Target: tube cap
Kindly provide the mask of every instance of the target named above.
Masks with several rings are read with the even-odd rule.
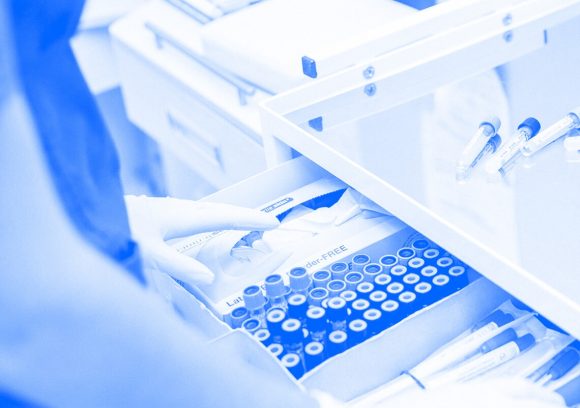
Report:
[[[338,330],[337,330],[332,332],[328,335],[328,341],[332,343],[341,345],[346,343],[348,335],[344,331]]]
[[[314,273],[313,273],[312,277],[312,281],[315,287],[326,287],[327,282],[331,280],[331,273],[325,270],[321,270]]]
[[[345,275],[349,272],[349,268],[347,263],[342,262],[338,262],[331,265],[330,270],[332,274],[332,278],[335,279],[343,279]]]
[[[385,292],[381,291],[373,291],[369,296],[369,301],[375,304],[381,304],[385,301],[387,300],[387,295]]]
[[[367,295],[374,291],[374,284],[373,284],[369,282],[362,282],[356,287],[357,292],[363,296]]]
[[[352,266],[353,270],[359,270],[363,268],[364,266],[370,262],[370,258],[368,255],[364,254],[356,254],[352,259]]]
[[[348,325],[348,328],[351,332],[356,333],[361,333],[363,332],[367,329],[368,325],[366,321],[362,319],[355,319],[351,321],[350,321]]]
[[[351,307],[354,312],[357,312],[361,314],[370,307],[370,303],[368,300],[364,299],[357,299],[352,303]]]
[[[277,343],[272,343],[267,347],[270,352],[275,356],[279,358],[283,353],[284,351],[284,349],[282,345]]]
[[[304,350],[305,354],[312,356],[319,356],[323,354],[324,350],[324,346],[319,342],[310,342],[305,346]]]
[[[280,333],[281,327],[282,322],[286,319],[286,314],[283,309],[275,308],[274,309],[270,309],[267,313],[266,317],[266,321],[268,328],[271,333],[275,335]]]
[[[341,280],[336,279],[329,282],[328,281],[327,288],[330,297],[334,297],[339,296],[339,295],[342,291],[346,290],[346,284],[345,282]]]
[[[401,260],[407,260],[412,258],[415,256],[415,252],[412,248],[406,247],[402,247],[404,248],[400,248],[397,252],[397,257]]]
[[[266,303],[266,300],[259,286],[255,285],[251,285],[253,286],[246,287],[243,292],[243,297],[245,305],[248,310],[254,310],[258,309],[263,308]]]
[[[395,312],[399,307],[399,303],[394,300],[391,299],[387,300],[381,304],[381,309],[383,312],[390,313]]]
[[[518,129],[517,127],[518,130],[524,127],[526,127],[530,129],[530,136],[529,134],[528,140],[532,138],[537,135],[541,128],[541,126],[540,122],[536,119],[532,117],[529,117],[519,124]]]
[[[521,352],[525,351],[536,343],[536,339],[535,338],[532,334],[526,334],[516,340],[516,344],[517,344],[520,351]]]
[[[311,290],[310,291],[308,297],[309,303],[310,303],[315,306],[319,306],[324,299],[328,298],[329,294],[328,290],[325,288],[318,287],[320,288],[315,288]]]
[[[392,279],[391,275],[385,274],[380,274],[375,277],[374,282],[375,286],[382,287],[386,287],[387,285],[391,283]]]
[[[552,380],[557,380],[565,375],[580,362],[580,352],[573,348],[567,348],[557,359],[547,372],[552,375]]]
[[[386,255],[382,257],[381,257],[379,261],[379,263],[385,267],[391,267],[397,264],[397,257],[393,255]]]
[[[501,120],[496,116],[491,116],[486,118],[480,123],[480,127],[484,125],[489,125],[494,128],[494,132],[498,132],[501,126]]]
[[[270,332],[266,329],[259,329],[254,333],[254,337],[261,342],[267,345],[269,344],[271,337],[271,336]]]
[[[256,331],[260,329],[261,323],[257,318],[250,318],[243,322],[242,327],[244,330],[251,334],[255,333]]]
[[[492,146],[493,152],[496,152],[497,150],[500,146],[502,142],[502,139],[500,135],[498,134],[495,135],[489,139],[488,144],[490,144]]]
[[[355,291],[349,290],[344,290],[340,295],[340,297],[344,299],[347,303],[353,302],[357,298],[357,294]]]
[[[421,258],[417,257],[413,257],[415,258],[410,259],[408,263],[408,268],[415,269],[419,269],[425,266],[425,261]]]
[[[288,299],[288,312],[291,317],[296,318],[304,318],[305,315],[308,308],[308,304],[306,296],[299,294],[292,294]]]
[[[426,239],[420,238],[415,240],[414,240],[411,245],[411,247],[415,250],[424,250],[428,248],[429,247],[429,243]]]
[[[517,339],[517,334],[514,329],[510,328],[495,336],[481,345],[480,349],[482,353],[487,353],[500,347],[508,343]]]
[[[344,279],[346,283],[349,288],[356,289],[356,286],[363,281],[364,277],[362,273],[358,272],[354,271],[356,272],[350,272],[346,275]]]
[[[403,278],[403,282],[408,285],[413,285],[417,284],[420,280],[420,276],[418,274],[414,273],[407,273]]]
[[[298,343],[303,340],[303,336],[300,321],[296,319],[291,318],[286,320],[282,323],[282,328],[283,338],[286,343]]]
[[[369,263],[364,266],[363,270],[363,274],[365,278],[366,281],[370,282],[374,282],[374,278],[378,275],[383,272],[383,268],[382,265],[375,263]]]
[[[273,274],[265,277],[265,285],[266,293],[270,298],[284,296],[286,293],[286,288],[283,281],[282,276],[278,274]]]
[[[291,289],[295,291],[306,290],[311,284],[311,279],[306,269],[302,267],[298,267],[290,270],[288,274],[289,278],[290,284]]]

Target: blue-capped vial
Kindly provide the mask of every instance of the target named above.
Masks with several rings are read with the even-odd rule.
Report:
[[[433,277],[438,274],[438,270],[435,266],[431,265],[427,265],[429,266],[426,266],[421,269],[420,274],[423,278],[427,278],[429,279]]]
[[[243,292],[243,297],[245,306],[248,310],[250,317],[258,319],[261,323],[262,327],[265,327],[265,311],[266,299],[260,287],[256,285],[252,285],[245,288]]]
[[[298,267],[291,269],[288,273],[289,281],[289,285],[292,293],[303,294],[301,295],[307,296],[312,284],[311,278],[306,269],[302,267]]]
[[[243,322],[242,327],[246,332],[252,335],[258,331],[261,327],[262,324],[260,320],[256,318],[250,318]]]
[[[412,314],[416,311],[419,310],[419,306],[416,301],[417,296],[414,292],[410,291],[405,291],[398,295],[398,301],[400,306],[400,312],[403,318],[404,318]]]
[[[304,323],[306,319],[306,313],[308,309],[309,304],[307,298],[302,294],[295,293],[289,296],[287,301],[288,303],[288,316],[299,320]]]
[[[497,309],[481,320],[477,323],[472,326],[471,332],[476,331],[488,325],[494,330],[514,320],[514,316],[499,309]]]
[[[290,319],[285,320],[282,324],[282,343],[285,349],[289,353],[295,353],[301,356],[303,355],[303,343],[304,339],[302,331],[302,324],[298,319]]]
[[[332,280],[332,277],[330,272],[326,270],[319,270],[321,271],[314,272],[312,275],[312,282],[314,287],[319,287],[326,288],[327,283],[331,280]]]
[[[537,136],[528,141],[522,146],[521,151],[524,156],[528,157],[560,138],[564,136],[573,130],[580,128],[580,106],[574,109],[563,118],[539,133]]]
[[[436,262],[436,266],[441,273],[447,273],[448,269],[452,267],[454,263],[453,259],[449,256],[444,256],[439,258]]]
[[[368,327],[367,332],[369,337],[377,334],[381,332],[387,326],[383,324],[386,322],[383,318],[382,313],[379,309],[374,308],[370,308],[363,313],[363,318],[367,323]]]
[[[401,282],[392,282],[392,283],[388,285],[386,290],[389,297],[391,297],[396,298],[398,295],[404,291],[405,287]]]
[[[419,273],[421,269],[425,266],[426,262],[423,258],[415,257],[411,259],[410,259],[407,265],[408,271],[410,272]]]
[[[467,286],[468,282],[468,276],[466,267],[462,265],[455,265],[450,267],[447,273],[451,280],[451,285],[455,290],[459,290]]]
[[[394,255],[383,255],[379,260],[379,264],[383,267],[383,271],[386,273],[390,273],[392,267],[393,267],[398,264],[398,258]]]
[[[271,344],[272,342],[272,337],[269,331],[270,330],[264,329],[263,328],[258,330],[254,333],[254,337],[259,341],[265,345],[267,346]]]
[[[347,307],[350,307],[351,303],[357,299],[357,294],[355,291],[349,290],[344,290],[340,295],[340,297],[344,299],[346,302],[347,303]]]
[[[423,238],[417,238],[411,243],[411,247],[415,252],[417,257],[422,257],[424,251],[428,249],[429,249],[430,245],[429,241],[427,239]]]
[[[363,315],[364,311],[366,311],[370,306],[370,302],[366,299],[358,299],[353,302],[352,303],[350,308],[351,310],[351,319],[361,319]]]
[[[445,274],[439,274],[434,276],[431,282],[433,287],[433,291],[437,301],[446,297],[454,291],[453,286],[449,283],[451,282],[449,276]]]
[[[371,305],[371,308],[380,308],[380,306],[386,299],[387,301],[387,293],[383,291],[379,291],[375,290],[369,296],[369,301]]]
[[[245,320],[247,320],[250,316],[249,317],[249,312],[246,307],[241,306],[234,309],[230,314],[229,318],[230,324],[233,329],[240,328]]]
[[[348,347],[352,347],[365,341],[368,335],[367,333],[368,327],[368,323],[363,319],[353,319],[348,324],[348,332],[347,330],[348,338]]]
[[[347,344],[348,338],[347,333],[343,331],[338,330],[329,333],[328,336],[327,351],[328,357],[334,356],[343,352],[348,348]]]
[[[394,280],[398,280],[398,281],[402,280],[403,277],[408,271],[407,267],[402,265],[396,265],[390,270],[390,274],[393,279]]]
[[[393,299],[389,299],[382,303],[380,309],[382,313],[383,319],[385,323],[385,327],[389,327],[397,323],[402,319],[399,302]]]
[[[284,348],[281,344],[277,343],[272,343],[267,347],[269,351],[269,352],[279,359],[284,355]]]
[[[347,326],[348,312],[347,303],[343,298],[339,297],[330,298],[327,304],[327,314],[328,322],[332,330],[341,330],[346,331]]]
[[[407,266],[408,261],[414,257],[416,256],[415,252],[412,248],[408,247],[401,247],[397,252],[398,263],[403,266]]]
[[[273,274],[265,277],[265,286],[266,294],[268,297],[272,308],[280,308],[287,311],[287,303],[286,299],[287,289],[284,284],[282,276],[278,274]]]
[[[383,269],[381,265],[376,263],[368,263],[368,264],[364,266],[363,271],[364,280],[367,282],[374,283],[374,278],[383,272]]]
[[[414,291],[417,297],[417,301],[422,309],[434,303],[435,299],[432,284],[428,282],[418,282],[414,287]]]
[[[345,290],[346,290],[346,285],[344,281],[342,280],[334,279],[327,284],[327,288],[329,296],[329,298],[338,297],[339,297],[341,293]]]
[[[329,297],[329,293],[327,289],[325,288],[314,288],[310,290],[308,297],[308,303],[312,306],[321,306],[323,301]]]
[[[459,167],[457,168],[456,177],[457,182],[464,182],[470,177],[470,173],[474,167],[475,168],[478,163],[487,160],[487,158],[494,154],[499,148],[501,146],[502,140],[501,136],[499,134],[490,138],[486,145],[484,147],[480,154],[467,168]]]
[[[436,264],[437,259],[441,256],[441,252],[439,249],[435,248],[429,248],[423,252],[423,256],[422,256],[425,261],[427,265],[431,265],[435,266]]]
[[[363,282],[364,278],[363,274],[361,272],[353,271],[355,272],[350,272],[346,275],[344,280],[346,284],[348,290],[356,291],[356,287],[362,282]]]
[[[386,291],[386,287],[392,282],[392,277],[387,274],[384,273],[377,275],[374,280],[374,285],[376,290]]]
[[[290,373],[297,379],[301,378],[304,374],[304,370],[300,355],[293,353],[287,353],[281,358],[281,362],[284,367],[287,368]]]
[[[324,345],[319,342],[314,341],[309,343],[304,347],[305,361],[306,369],[309,371],[313,369],[323,362],[325,357],[324,356]]]
[[[352,258],[351,265],[351,270],[354,271],[362,272],[362,271],[365,266],[366,265],[370,263],[370,257],[366,254],[357,254]]]
[[[456,176],[457,180],[465,180],[468,176],[470,170],[478,160],[482,153],[489,144],[490,140],[496,135],[501,125],[501,121],[495,115],[481,122],[476,132],[471,138],[461,153],[456,165]]]
[[[286,313],[283,309],[276,308],[268,310],[266,317],[266,321],[267,327],[271,334],[272,342],[278,343],[282,343],[282,324],[287,317]]]
[[[515,341],[518,337],[516,332],[513,328],[509,328],[496,335],[482,344],[479,349],[480,352],[484,354],[494,350],[512,341]]]
[[[419,275],[415,273],[408,273],[404,275],[403,279],[403,283],[407,289],[414,287],[417,283],[419,283],[421,279]]]
[[[332,277],[333,280],[344,280],[345,275],[349,272],[349,265],[343,262],[336,262],[330,266],[330,270]]]
[[[309,332],[312,341],[316,341],[325,344],[327,323],[326,310],[321,307],[313,306],[308,309],[307,314],[307,328]]]
[[[369,282],[363,282],[358,285],[357,286],[356,291],[359,298],[364,299],[368,299],[369,296],[375,289],[373,284]]]

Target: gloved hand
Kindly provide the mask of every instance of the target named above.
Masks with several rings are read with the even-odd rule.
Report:
[[[212,283],[214,277],[213,273],[204,265],[191,257],[181,254],[167,244],[165,240],[193,235],[199,233],[228,229],[243,230],[266,230],[276,228],[279,224],[276,217],[256,210],[222,204],[198,202],[167,197],[162,198],[127,195],[125,199],[133,238],[138,242],[142,249],[145,274],[150,282],[154,282],[155,273],[164,272],[176,279],[192,285]]]

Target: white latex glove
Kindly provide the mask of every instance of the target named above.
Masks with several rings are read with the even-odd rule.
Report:
[[[166,240],[193,235],[204,232],[217,231],[226,229],[245,230],[265,230],[277,227],[279,223],[276,217],[256,210],[223,204],[198,202],[167,197],[161,198],[141,196],[125,196],[130,225],[133,237],[141,245],[145,272],[148,279],[154,281],[155,273],[164,272],[176,279],[192,285],[213,283],[214,274],[204,265],[191,257],[181,254],[167,244]]]

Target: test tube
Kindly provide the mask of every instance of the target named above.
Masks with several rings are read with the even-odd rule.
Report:
[[[346,290],[346,283],[342,280],[341,280],[336,279],[329,282],[328,281],[327,287],[329,298],[337,297],[341,294],[340,293]]]
[[[417,257],[422,257],[424,251],[428,249],[430,245],[428,240],[423,238],[420,238],[416,239],[412,242],[411,247],[415,252]]]
[[[385,273],[388,273],[392,270],[390,269],[396,265],[397,265],[398,261],[397,257],[393,255],[385,255],[380,258],[379,262],[382,266]]]
[[[272,342],[277,343],[282,343],[282,324],[286,317],[286,313],[283,309],[275,308],[269,310],[266,316],[267,327],[270,332],[272,338]]]
[[[335,297],[330,299],[329,300],[327,306],[327,313],[328,321],[332,330],[332,331],[339,330],[346,331],[347,327],[347,320],[348,316],[347,303],[343,298],[339,297]]]
[[[285,349],[289,353],[295,353],[299,355],[299,356],[303,356],[303,341],[304,339],[302,331],[302,326],[299,320],[290,318],[286,320],[282,323],[282,343]]]
[[[421,269],[425,266],[425,260],[421,258],[417,257],[413,257],[415,258],[410,259],[407,266],[409,272],[419,273]]]
[[[331,280],[331,273],[325,270],[321,270],[314,273],[313,272],[312,278],[312,282],[314,287],[319,287],[326,288],[327,283]]]
[[[381,310],[383,315],[384,327],[386,328],[391,326],[395,324],[401,320],[400,307],[399,303],[395,300],[389,299],[381,304]]]
[[[332,357],[343,352],[347,349],[347,343],[348,337],[345,331],[336,330],[328,334],[328,347],[327,345],[328,357]]]
[[[364,280],[367,282],[373,283],[374,282],[374,278],[383,272],[383,269],[381,265],[376,263],[369,263],[364,266],[363,271]]]
[[[365,266],[366,265],[370,263],[370,257],[366,254],[356,254],[352,259],[351,266],[352,264],[352,271],[356,271],[361,272]]]
[[[414,257],[415,257],[415,252],[412,248],[408,247],[401,247],[397,252],[398,263],[403,266],[407,266],[408,261]]]
[[[435,265],[437,260],[441,253],[439,249],[433,248],[429,248],[423,252],[423,258],[426,262],[427,265]]]
[[[329,293],[327,289],[323,288],[319,287],[321,288],[314,288],[310,290],[308,297],[308,303],[312,306],[321,306],[323,301],[329,297]]]
[[[368,326],[367,333],[369,337],[373,336],[379,333],[384,329],[383,325],[385,322],[382,317],[382,312],[375,308],[370,308],[363,313],[363,318],[367,323]]]
[[[319,342],[314,341],[307,344],[304,349],[305,357],[305,364],[308,371],[313,369],[324,361],[324,345]]]
[[[370,308],[370,303],[368,300],[364,299],[356,299],[351,305],[351,319],[361,319],[363,315],[364,311],[365,311]]]
[[[469,178],[470,173],[473,168],[481,161],[494,154],[500,146],[502,142],[501,136],[497,134],[489,139],[488,143],[484,147],[481,152],[473,162],[466,168],[458,168],[457,170],[456,177],[457,181],[462,182]]]
[[[256,318],[249,318],[243,322],[242,327],[246,332],[252,335],[257,332],[260,328],[262,324],[260,320]]]
[[[357,286],[356,290],[358,297],[364,299],[368,299],[369,294],[374,291],[374,286],[372,283],[368,282],[363,282],[358,285]]]
[[[530,117],[524,120],[518,127],[517,131],[513,137],[490,159],[486,165],[486,172],[491,175],[497,174],[507,163],[515,159],[520,154],[520,150],[527,141],[536,136],[539,131],[541,126],[538,120]]]
[[[398,297],[398,301],[400,306],[400,312],[403,318],[404,318],[412,314],[417,310],[418,310],[418,306],[416,301],[417,297],[415,293],[410,291],[403,291]]]
[[[430,266],[426,266],[420,270],[420,275],[426,278],[431,278],[438,274],[438,270],[435,266],[429,265]]]
[[[437,301],[444,298],[450,294],[453,290],[450,283],[450,279],[448,275],[443,274],[439,274],[434,276],[432,280],[433,289],[434,295]]]
[[[295,378],[298,379],[304,375],[304,369],[301,360],[300,355],[293,353],[287,353],[281,358],[281,362],[284,367],[286,367]]]
[[[390,274],[394,280],[401,280],[405,273],[406,274],[408,270],[406,266],[400,265],[396,265],[390,270]]]
[[[239,328],[241,327],[243,322],[250,317],[249,313],[247,308],[242,306],[243,307],[238,307],[233,310],[230,315],[230,324],[233,329]]]
[[[542,131],[535,137],[529,140],[522,146],[521,151],[524,156],[528,157],[575,129],[580,127],[580,106],[573,110],[564,117],[546,129]]]
[[[304,324],[306,320],[306,312],[308,309],[308,302],[306,297],[302,294],[293,294],[288,297],[288,313],[289,317],[294,318],[300,320]]]
[[[451,285],[455,290],[459,290],[467,286],[468,282],[468,278],[467,271],[465,267],[460,265],[456,265],[449,268],[448,273],[451,279]]]
[[[257,318],[261,322],[261,326],[265,328],[265,310],[266,300],[262,291],[259,286],[255,285],[251,285],[253,286],[246,287],[243,292],[243,296],[245,307],[246,307],[251,318]]]
[[[363,274],[359,272],[349,272],[345,277],[345,281],[348,290],[356,291],[356,287],[362,282],[363,282],[364,278]]]
[[[434,294],[432,285],[428,282],[419,282],[414,286],[414,291],[417,296],[417,301],[421,308],[426,307],[430,305],[434,302]]]
[[[274,356],[280,359],[282,356],[284,352],[284,348],[281,344],[277,343],[271,343],[267,348]]]
[[[376,290],[379,290],[386,291],[386,287],[392,282],[392,278],[390,275],[386,274],[383,273],[376,276],[374,280],[374,285]]]
[[[314,341],[324,344],[326,335],[326,310],[320,307],[314,306],[309,308],[306,315],[307,317],[307,328],[310,334],[310,338]]]
[[[268,329],[258,329],[254,334],[255,338],[266,346],[270,345],[272,342],[272,337]]]
[[[287,292],[287,288],[285,286],[281,275],[277,274],[273,274],[265,277],[265,287],[266,293],[268,297],[272,308],[280,308],[287,311],[287,302],[285,296]]]
[[[401,292],[403,292],[405,288],[403,284],[399,282],[393,282],[388,285],[387,286],[387,293],[389,297],[391,295],[396,298]]]
[[[481,154],[488,142],[497,132],[501,125],[501,121],[495,116],[487,119],[481,122],[476,132],[469,141],[462,152],[456,166],[456,174],[458,180],[465,179],[469,171],[473,164]]]
[[[349,271],[349,269],[348,264],[347,264],[343,262],[338,262],[331,265],[330,270],[332,275],[332,279],[335,280],[343,280],[345,276]]]
[[[290,286],[292,293],[302,294],[306,297],[311,286],[311,279],[306,269],[302,267],[298,267],[290,270],[288,274],[289,278]]]
[[[355,319],[350,321],[348,325],[348,332],[347,330],[348,338],[348,347],[352,347],[363,342],[367,338],[367,334],[368,324],[365,320],[361,319]]]
[[[387,300],[387,294],[383,291],[374,290],[369,296],[369,301],[372,309],[373,308],[380,308],[381,304],[386,300]]]
[[[351,303],[357,299],[357,294],[355,291],[349,290],[344,290],[340,295],[340,297],[344,299],[346,302],[347,303],[347,307],[350,307]]]

